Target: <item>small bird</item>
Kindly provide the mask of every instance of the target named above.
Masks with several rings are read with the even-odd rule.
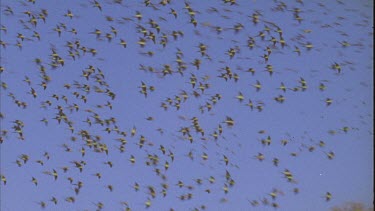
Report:
[[[3,175],[1,175],[1,180],[4,185],[6,185],[7,181],[6,177]]]
[[[297,56],[301,56],[301,51],[296,45],[295,48],[293,52],[295,52],[299,55]]]
[[[152,204],[150,199],[148,198],[146,202],[145,201],[145,205],[146,209],[152,206],[150,205]]]
[[[285,93],[286,92],[287,88],[282,81],[281,84],[279,88],[277,88],[281,90]]]
[[[241,102],[244,100],[244,97],[242,93],[240,92],[238,92],[238,96],[237,94],[236,99],[240,100],[238,101]]]
[[[74,16],[74,14],[70,11],[72,10],[68,10],[66,14],[64,14],[65,17],[69,17],[71,20]]]
[[[134,156],[132,155],[131,155],[129,160],[133,165],[136,161],[136,160]]]
[[[31,181],[33,181],[31,182],[35,184],[36,187],[38,184],[38,182],[36,178],[34,177],[33,176]]]
[[[279,164],[279,159],[278,158],[274,158],[272,162],[273,162],[273,165],[277,167]]]
[[[43,201],[42,201],[38,202],[38,203],[42,209],[46,208],[46,203]]]
[[[226,123],[228,127],[230,127],[234,126],[234,122],[235,123],[233,119],[231,117],[227,116],[225,121],[222,123]]]
[[[136,133],[136,128],[134,125],[133,128],[131,130],[131,137],[134,137]]]
[[[334,152],[331,151],[327,153],[326,154],[329,160],[332,160],[335,156]]]
[[[133,187],[135,191],[139,191],[140,187],[138,183],[136,181],[133,186]]]
[[[52,172],[48,171],[45,171],[42,173],[53,176],[55,181],[56,179],[57,181],[58,175],[58,174],[56,170],[54,168]]]
[[[93,5],[93,7],[95,7],[99,9],[101,11],[102,11],[102,7],[101,7],[100,3],[95,0],[94,0]]]
[[[319,90],[322,91],[326,90],[326,88],[325,84],[321,83],[319,85]]]
[[[333,100],[330,98],[326,98],[325,103],[326,101],[326,106],[330,106],[332,104]]]
[[[262,161],[266,158],[265,157],[262,153],[258,153],[258,155],[254,156],[257,160]]]
[[[325,199],[327,202],[331,200],[332,196],[330,192],[326,192],[325,197]]]
[[[29,92],[35,99],[37,96],[37,94],[34,88],[31,88],[31,91]]]
[[[337,73],[340,74],[341,72],[341,68],[340,64],[339,64],[335,62],[336,63],[332,64],[331,68],[334,70],[337,70]]]
[[[124,39],[120,39],[120,45],[124,47],[125,49],[127,47],[127,43]]]
[[[255,87],[257,92],[260,91],[260,90],[262,87],[261,83],[257,80],[256,82],[257,83],[251,86]]]
[[[111,161],[107,161],[103,163],[106,164],[111,168],[113,167],[113,163]]]
[[[54,197],[53,197],[49,200],[52,202],[56,205],[58,202],[58,200]]]

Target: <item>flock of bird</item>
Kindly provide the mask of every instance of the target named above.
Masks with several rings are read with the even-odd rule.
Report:
[[[332,162],[337,159],[336,146],[343,143],[328,139],[344,139],[369,129],[372,116],[359,107],[370,106],[358,96],[349,90],[347,84],[365,89],[370,85],[369,78],[351,79],[356,74],[371,74],[371,67],[362,67],[350,55],[367,55],[372,32],[371,19],[366,13],[348,7],[344,1],[321,2],[296,0],[252,1],[227,0],[203,2],[195,1],[151,0],[139,1],[103,0],[73,1],[62,7],[62,1],[1,1],[1,189],[2,195],[1,210],[16,210],[18,201],[27,204],[29,210],[44,208],[48,210],[142,210],[204,210],[283,209],[287,197],[292,198],[311,191],[300,186],[306,176],[295,166],[304,166],[307,158],[321,162]],[[314,196],[315,202],[327,208],[335,195],[327,186]],[[362,115],[353,121],[341,109],[351,109]],[[357,28],[354,36],[348,29]],[[356,100],[347,100],[346,93]],[[256,190],[263,186],[268,192]],[[257,174],[259,181],[253,181]],[[364,1],[360,7],[366,7]]]

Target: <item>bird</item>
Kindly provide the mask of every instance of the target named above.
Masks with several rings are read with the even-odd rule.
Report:
[[[326,106],[330,106],[333,102],[334,101],[330,98],[326,98],[325,103],[326,101]]]
[[[328,3],[309,4],[300,0],[293,3],[278,1],[254,4],[244,1],[224,0],[208,5],[192,1],[144,0],[139,3],[117,0],[79,2],[73,1],[54,11],[44,1],[28,0],[19,3],[7,2],[0,7],[5,18],[0,27],[2,53],[1,80],[2,105],[0,142],[7,150],[1,164],[5,166],[1,175],[2,191],[6,194],[11,192],[14,184],[26,193],[32,191],[45,192],[49,182],[57,187],[49,194],[28,198],[21,192],[16,196],[30,209],[62,209],[64,204],[78,206],[85,210],[109,210],[118,205],[125,210],[159,209],[172,211],[179,207],[189,210],[207,210],[213,202],[218,202],[230,209],[242,203],[262,209],[269,207],[288,210],[292,205],[279,201],[299,197],[320,198],[298,186],[296,179],[306,180],[300,171],[291,171],[294,164],[302,164],[306,157],[321,156],[326,159],[327,171],[335,175],[333,166],[344,160],[330,140],[336,138],[344,138],[350,140],[339,144],[344,150],[358,131],[367,131],[362,137],[372,136],[368,126],[370,114],[366,113],[369,103],[360,99],[362,92],[371,85],[368,75],[370,66],[355,59],[372,47],[367,31],[371,16],[366,3],[356,5],[356,10],[339,0]],[[250,185],[258,181],[247,180],[252,163],[258,165],[256,173],[269,171],[268,177],[282,177],[278,186],[269,191],[241,188],[246,181]],[[118,191],[134,190],[134,197],[124,199]],[[333,191],[320,190],[326,202],[331,201]],[[331,122],[324,121],[345,110],[352,111]],[[241,189],[244,195],[253,195],[257,198],[236,197],[232,194]],[[209,194],[209,202],[196,203],[202,194]],[[97,199],[82,203],[89,193],[95,193]],[[326,206],[323,201],[316,204],[319,210]],[[4,200],[11,207],[18,201]],[[244,152],[250,159],[238,159]],[[314,168],[304,168],[306,174],[311,173]],[[118,178],[122,178],[121,184],[111,180]],[[285,114],[294,121],[285,121]],[[294,193],[284,195],[285,189]],[[54,179],[44,181],[42,176]],[[264,185],[269,186],[268,180],[263,180]],[[318,124],[322,127],[309,127]]]
[[[256,84],[255,84],[251,86],[255,87],[257,92],[260,91],[260,90],[262,87],[261,83],[257,80],[256,79]]]
[[[92,4],[93,4],[93,7],[95,7],[99,9],[101,11],[102,11],[102,7],[101,7],[100,3],[95,0],[94,0]]]
[[[131,137],[134,137],[136,133],[136,128],[134,125],[133,128],[131,130]]]
[[[325,199],[327,202],[331,200],[332,196],[332,195],[330,192],[326,192],[325,197]]]
[[[282,81],[281,84],[279,88],[277,88],[281,90],[285,93],[286,92],[287,88]]]
[[[240,100],[238,101],[241,102],[244,100],[244,97],[242,93],[240,92],[238,92],[238,96],[237,94],[236,99]]]
[[[3,175],[1,175],[1,183],[2,181],[3,185],[6,185],[7,184],[7,180],[5,176]]]
[[[55,181],[56,179],[57,181],[58,175],[58,174],[56,170],[54,169],[53,168],[52,172],[48,171],[45,171],[42,173],[53,176]]]
[[[133,165],[136,161],[135,157],[132,155],[131,156],[129,160]]]
[[[68,197],[66,197],[65,200],[66,202],[71,203],[75,203],[75,199],[76,200],[74,197],[70,196]]]
[[[57,198],[53,197],[49,200],[52,202],[56,205],[58,202]]]
[[[336,62],[334,64],[333,63],[331,67],[334,71],[335,69],[339,75],[341,72],[341,65]]]
[[[227,116],[225,121],[222,123],[226,123],[227,126],[230,127],[234,126],[234,122],[235,123],[233,119],[231,117]]]
[[[327,153],[326,154],[329,160],[331,160],[335,157],[335,153],[331,151]]]
[[[32,180],[31,180],[34,185],[37,186],[38,184],[38,182],[36,178],[34,177],[32,177]]]
[[[66,17],[69,17],[71,20],[74,16],[74,14],[70,11],[72,10],[67,10],[67,13],[63,15]]]
[[[273,165],[277,167],[279,164],[279,159],[278,158],[274,158],[272,162],[273,162]]]
[[[256,159],[260,161],[262,161],[266,158],[265,157],[262,153],[258,153],[258,155],[254,156],[255,158]]]
[[[34,98],[38,97],[37,96],[37,94],[34,88],[31,88],[31,91],[29,92],[33,97]]]
[[[274,100],[280,103],[283,103],[285,101],[285,97],[282,95],[278,95],[278,96],[274,98]]]
[[[301,50],[297,47],[299,46],[294,46],[295,48],[293,52],[295,52],[299,55],[297,56],[301,56]]]
[[[326,88],[325,84],[321,83],[319,85],[319,90],[322,91],[326,90]]]

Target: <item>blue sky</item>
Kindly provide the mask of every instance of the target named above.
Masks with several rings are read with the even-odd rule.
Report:
[[[232,5],[223,1],[172,1],[165,5],[154,0],[148,7],[141,1],[98,1],[101,10],[91,1],[77,1],[65,2],[55,0],[47,2],[1,1],[1,40],[4,45],[1,49],[1,112],[4,117],[1,121],[2,138],[1,149],[1,175],[7,179],[1,185],[1,210],[41,210],[43,202],[46,210],[95,210],[101,202],[104,210],[124,210],[127,206],[133,210],[274,210],[273,204],[280,210],[327,210],[350,201],[359,202],[373,208],[373,46],[373,1],[361,1],[237,1]],[[178,73],[177,51],[187,68]],[[23,122],[22,132],[23,140],[18,136],[16,119]],[[40,71],[42,66],[51,81],[47,82]],[[287,169],[293,176],[290,182],[283,174]],[[166,65],[172,69],[172,74],[162,74]],[[27,102],[27,108],[18,107],[16,103]],[[269,193],[276,189],[277,197],[273,200]],[[227,118],[234,120],[234,126],[226,125]],[[54,170],[58,173],[57,179],[47,173]],[[258,92],[254,86],[258,80],[262,87]],[[181,128],[189,128],[189,135],[181,133]],[[29,160],[23,164],[22,154],[28,155]],[[230,48],[236,52],[232,59],[228,54]],[[44,22],[42,18],[44,9],[49,13]],[[247,46],[251,38],[255,43],[252,49]],[[141,39],[146,41],[144,48],[137,44]],[[341,67],[340,72],[332,67],[336,62]],[[145,146],[139,147],[139,140],[145,138]],[[282,103],[276,102],[275,97],[286,98]],[[87,131],[89,137],[80,136],[80,131]],[[267,72],[267,65],[271,65],[274,73]],[[193,64],[196,59],[200,61],[199,69]],[[142,83],[145,83],[146,97],[142,92]],[[150,67],[153,71],[142,70],[141,66]],[[285,92],[279,88],[282,83],[287,87]],[[139,192],[133,189],[135,183],[139,184]],[[192,87],[191,78],[196,78],[196,85]],[[271,140],[269,145],[262,144],[262,140]],[[246,105],[250,100],[254,105],[253,109]],[[96,49],[96,55],[90,54],[89,49]],[[178,13],[176,19],[171,13],[172,9]],[[101,30],[101,35],[97,37],[94,30]],[[184,102],[182,93],[187,93],[188,98]],[[242,102],[238,100],[239,92],[244,97]],[[255,157],[260,154],[265,158],[261,161]],[[121,40],[126,40],[126,48],[120,44]],[[52,196],[58,200],[57,205],[51,201]],[[55,68],[50,64],[63,61]],[[201,43],[207,49],[200,53]],[[74,197],[75,203],[68,202],[69,197]],[[25,83],[25,77],[30,78],[31,84]],[[326,201],[327,191],[333,196]],[[83,165],[82,173],[75,165]],[[93,71],[87,80],[84,74]],[[98,148],[91,147],[86,143],[94,143]],[[275,158],[280,162],[276,167],[273,162]],[[36,186],[32,181],[32,177],[39,181]],[[255,70],[254,74],[247,72],[251,67]],[[36,58],[42,59],[40,65],[35,62]],[[62,31],[60,37],[56,31],[59,27]],[[77,184],[83,184],[76,194]],[[152,188],[156,193],[155,197],[149,192]],[[218,34],[215,27],[219,27],[223,30]],[[35,32],[40,35],[40,41],[34,36]],[[326,99],[331,99],[332,103],[327,106]],[[67,120],[56,121],[65,115]],[[69,10],[73,15],[72,19],[67,15]],[[137,11],[143,18],[137,20]],[[73,43],[73,48],[67,46],[67,42]],[[44,81],[47,85],[45,90],[41,85]],[[160,43],[167,38],[165,47]],[[260,205],[254,206],[250,203],[255,201]],[[76,54],[73,60],[69,51]],[[49,120],[47,126],[41,119]],[[184,184],[181,188],[177,185],[180,181]],[[108,93],[115,93],[114,100]],[[109,149],[106,155],[103,145]],[[151,206],[147,208],[145,202],[150,202]],[[130,157],[137,159],[131,164]],[[326,87],[320,91],[321,83]],[[312,49],[305,48],[312,43]],[[133,127],[137,132],[131,135]],[[191,20],[198,22],[195,27]],[[282,47],[282,39],[287,45]],[[167,109],[160,107],[164,103]],[[285,147],[282,140],[287,140]]]

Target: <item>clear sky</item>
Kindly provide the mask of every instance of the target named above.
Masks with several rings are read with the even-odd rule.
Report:
[[[373,207],[373,87],[373,1],[226,1],[123,1],[119,0],[81,1],[12,1],[2,0],[1,5],[1,142],[1,210],[127,210],[275,210],[327,210],[350,201],[362,203],[368,207]]]

